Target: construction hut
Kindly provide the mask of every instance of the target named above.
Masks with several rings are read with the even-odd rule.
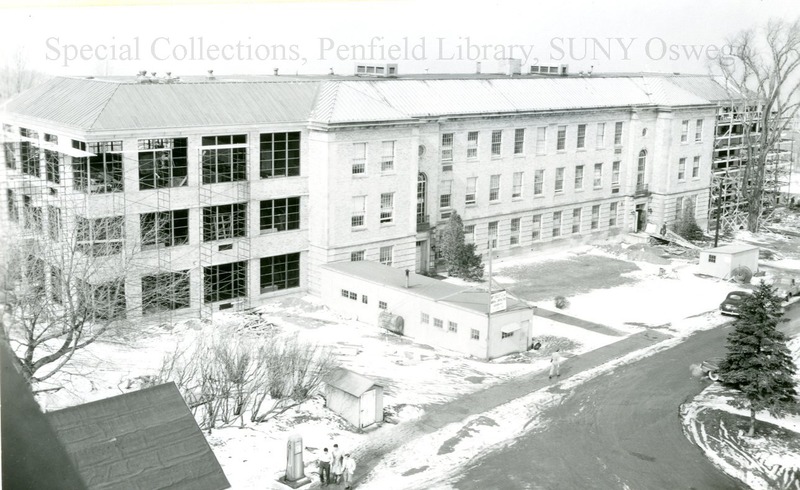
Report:
[[[698,273],[725,279],[740,279],[744,282],[748,282],[751,276],[758,271],[759,247],[750,245],[732,244],[713,248],[701,251],[699,256]]]
[[[383,420],[383,387],[379,385],[373,380],[352,371],[342,368],[336,368],[326,379],[326,386],[325,391],[327,402],[327,407],[341,416],[357,428],[364,428]]]
[[[223,471],[198,425],[174,383],[169,383],[48,413],[46,416],[86,485],[90,489],[128,488],[133,489],[153,489],[222,490],[230,487]]]

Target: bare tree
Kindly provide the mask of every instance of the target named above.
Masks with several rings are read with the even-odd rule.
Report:
[[[782,20],[772,20],[761,30],[748,30],[741,32],[728,42],[732,49],[730,56],[719,57],[713,68],[724,80],[731,95],[732,117],[744,117],[742,136],[745,144],[744,167],[741,173],[741,191],[748,203],[747,228],[753,232],[758,231],[763,211],[763,203],[766,179],[772,159],[780,151],[779,144],[783,135],[800,108],[800,25],[800,18],[790,22]]]
[[[28,68],[26,51],[21,46],[16,49],[0,70],[0,101],[7,99],[43,81],[45,77],[42,73]]]

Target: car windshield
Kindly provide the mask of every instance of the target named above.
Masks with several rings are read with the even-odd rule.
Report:
[[[739,293],[730,293],[727,298],[728,299],[734,301],[743,301],[746,296],[746,295]]]

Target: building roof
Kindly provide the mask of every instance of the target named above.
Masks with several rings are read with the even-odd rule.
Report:
[[[420,118],[570,110],[597,108],[713,105],[729,97],[724,88],[711,77],[693,76],[651,75],[586,76],[584,77],[492,76],[373,78],[341,77],[240,77],[166,83],[139,83],[130,78],[94,79],[55,77],[7,102],[6,111],[36,120],[56,123],[90,132],[97,131],[233,126],[313,122],[335,124],[408,121]]]
[[[719,254],[734,254],[756,250],[760,250],[758,246],[742,244],[728,244],[730,245],[719,246],[719,247],[702,250],[705,252]]]
[[[409,272],[409,288],[405,287],[405,271],[375,262],[367,261],[357,261],[353,262],[340,262],[323,265],[323,267],[389,288],[403,291],[416,296],[485,314],[489,312],[489,302],[490,296],[488,292],[474,288],[468,288],[417,274],[412,271]],[[531,308],[526,304],[508,296],[506,311],[527,308]]]
[[[355,397],[359,397],[372,388],[377,385],[375,381],[369,378],[344,368],[337,368],[328,375],[325,379],[325,383],[329,386],[343,391]]]
[[[194,490],[222,490],[230,486],[216,458],[174,383],[170,383],[48,413],[47,417],[88,487],[94,489],[124,488],[147,490],[164,488]]]

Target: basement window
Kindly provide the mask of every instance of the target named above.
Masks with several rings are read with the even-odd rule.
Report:
[[[187,138],[165,138],[163,139],[146,139],[138,141],[139,184],[141,190],[159,188],[179,187],[187,185]]]

